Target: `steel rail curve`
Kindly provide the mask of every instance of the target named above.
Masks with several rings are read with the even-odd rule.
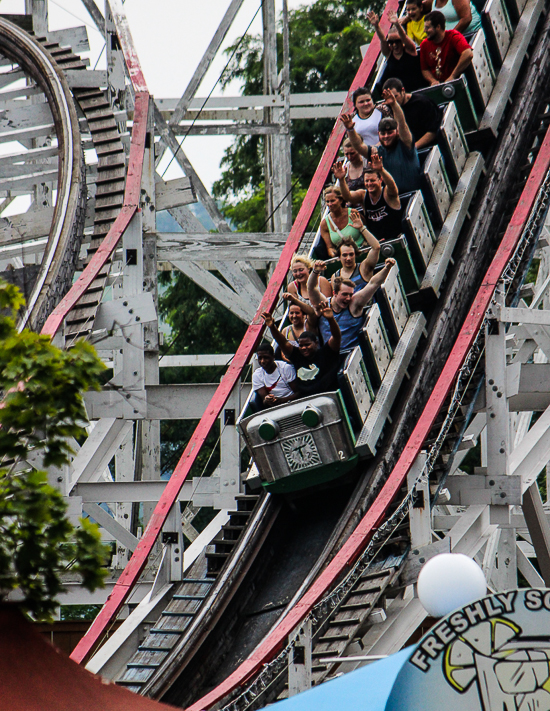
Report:
[[[35,80],[45,93],[54,121],[59,151],[57,199],[45,253],[26,308],[20,318],[18,327],[21,331],[26,325],[34,329],[39,328],[60,297],[60,289],[65,290],[70,286],[83,233],[86,191],[83,157],[78,118],[69,86],[64,75],[50,55],[34,38],[6,19],[0,18],[0,50],[17,63]],[[71,271],[65,257],[71,249],[74,257]]]
[[[548,129],[519,201],[500,244],[499,248],[486,273],[453,347],[426,405],[395,466],[376,499],[343,546],[319,577],[288,614],[247,659],[221,684],[201,699],[188,707],[186,711],[205,711],[220,702],[236,689],[243,685],[280,651],[289,635],[304,619],[341,576],[357,559],[387,515],[387,511],[397,495],[424,443],[467,355],[481,326],[495,290],[513,253],[536,200],[537,196],[550,168],[550,129]]]
[[[341,143],[344,132],[343,124],[337,120],[284,248],[255,316],[244,337],[230,365],[182,455],[171,477],[131,558],[102,609],[71,655],[72,660],[83,662],[96,647],[128,597],[146,564],[148,557],[174,503],[206,439],[262,336],[265,329],[260,315],[264,311],[273,311],[290,265],[291,258],[298,248],[312,216]],[[366,84],[375,69],[379,53],[380,44],[376,35],[371,42],[342,107],[342,111],[349,111],[351,107],[351,94],[357,88]],[[397,10],[398,0],[389,0],[381,20],[381,26],[385,32],[389,27],[388,12]]]

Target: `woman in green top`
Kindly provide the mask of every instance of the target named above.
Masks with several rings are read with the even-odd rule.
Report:
[[[469,0],[435,0],[433,8],[438,10],[444,14],[446,21],[445,30],[455,29],[463,34],[475,34],[481,27],[481,18],[474,4]]]
[[[362,232],[366,229],[357,210],[348,208],[340,190],[337,186],[328,186],[324,192],[324,199],[329,212],[321,222],[321,236],[325,244],[330,258],[337,256],[337,247],[344,237],[351,237],[359,248],[365,240]]]

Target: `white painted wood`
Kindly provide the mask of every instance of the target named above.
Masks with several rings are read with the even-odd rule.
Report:
[[[204,354],[202,355],[185,355],[163,356],[159,360],[159,367],[165,367],[216,366],[227,366],[233,358],[235,354]]]
[[[197,202],[190,178],[185,177],[165,182],[161,180],[156,182],[155,187],[155,209],[158,211],[181,206]]]
[[[46,34],[49,42],[56,42],[61,46],[71,48],[76,55],[90,50],[86,25],[81,25],[74,27],[57,30],[48,30]]]
[[[531,587],[538,588],[545,588],[546,586],[543,579],[534,567],[518,542],[517,551],[517,563],[518,569]]]
[[[99,420],[72,462],[70,480],[69,491],[80,482],[98,481],[114,455],[117,448],[133,427],[131,422],[111,417]]]
[[[248,298],[244,298],[237,294],[213,275],[195,262],[185,262],[173,259],[172,264],[185,274],[243,321],[248,324],[253,320],[256,312],[256,306],[249,303]]]
[[[106,678],[114,679],[118,672],[134,652],[137,645],[133,644],[126,648],[126,643],[139,628],[146,619],[156,619],[160,610],[164,609],[174,586],[169,584],[162,586],[152,597],[149,593],[131,614],[126,618],[122,624],[106,641],[86,665],[87,669],[93,673],[99,673]],[[202,552],[204,548],[217,534],[230,518],[228,510],[222,510],[217,515],[208,525],[194,542],[184,551],[184,572],[188,570]]]
[[[550,326],[550,311],[536,308],[518,308],[502,307],[500,310],[499,319],[504,322],[511,323],[541,325]]]
[[[84,88],[107,87],[108,83],[108,74],[106,70],[66,70],[64,73],[70,88]]]
[[[543,413],[526,435],[520,446],[513,450],[509,458],[509,473],[521,476],[522,480],[522,494],[526,491],[536,479],[541,471],[550,460],[550,439],[548,435],[550,428],[550,406]]]
[[[136,548],[139,541],[132,533],[122,526],[108,513],[98,504],[87,502],[83,503],[83,509],[102,527],[106,530],[118,541],[125,547],[132,551]]]
[[[194,96],[206,74],[214,57],[218,51],[244,0],[231,0],[231,1],[209,45],[199,63],[181,98],[178,102],[168,125],[173,126],[177,124],[185,114],[191,100]]]

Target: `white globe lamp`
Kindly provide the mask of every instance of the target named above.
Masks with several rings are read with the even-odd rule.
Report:
[[[475,561],[464,554],[442,553],[431,558],[423,567],[419,575],[417,586],[418,596],[421,603],[431,617],[443,617],[452,611],[480,598],[486,594],[487,586],[483,571]]]

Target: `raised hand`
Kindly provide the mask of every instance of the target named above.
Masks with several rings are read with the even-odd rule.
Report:
[[[372,10],[367,12],[367,17],[369,21],[375,28],[378,26],[379,22],[379,18],[377,14],[373,11]]]
[[[340,119],[348,131],[353,130],[354,130],[354,125],[353,118],[351,114],[340,114]]]
[[[333,312],[328,301],[322,301],[317,308],[317,310],[321,316],[323,316],[328,319],[334,318]]]
[[[381,155],[373,150],[371,154],[371,158],[370,163],[373,170],[378,172],[383,170],[383,163]]]
[[[269,312],[265,311],[266,312],[262,312],[261,317],[263,318],[265,325],[269,328],[270,328],[275,325],[274,324],[274,320],[272,316]]]
[[[385,260],[385,267],[389,269],[388,270],[396,264],[396,260],[395,259],[390,257]]]
[[[350,213],[350,216],[352,221],[351,223],[354,228],[358,230],[362,229],[364,225],[360,214],[357,210],[352,209]]]
[[[346,173],[344,168],[342,162],[338,161],[334,163],[332,167],[332,171],[336,179],[341,180],[345,179]]]
[[[395,105],[396,101],[396,100],[395,96],[391,90],[387,89],[385,89],[382,93],[384,101],[385,104],[391,108]]]
[[[399,20],[397,13],[394,11],[389,11],[388,14],[388,19],[392,24],[396,24],[400,21]]]
[[[321,260],[316,260],[314,263],[314,271],[318,273],[320,272],[324,272],[327,268],[325,262]]]

